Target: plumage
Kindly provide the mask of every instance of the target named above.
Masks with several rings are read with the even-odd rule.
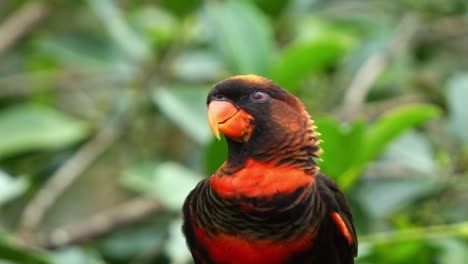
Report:
[[[207,101],[209,122],[214,134],[219,137],[219,131],[225,135],[228,143],[228,157],[226,162],[208,178],[200,182],[188,196],[183,207],[184,219],[183,231],[195,263],[310,263],[345,264],[354,263],[354,258],[357,254],[357,240],[351,212],[343,194],[339,189],[335,182],[322,173],[314,160],[320,152],[318,135],[308,114],[300,100],[269,80],[255,75],[242,75],[229,78],[215,85],[208,95]]]

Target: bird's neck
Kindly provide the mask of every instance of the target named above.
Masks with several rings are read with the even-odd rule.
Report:
[[[315,176],[320,169],[313,159],[318,157],[318,153],[321,151],[315,130],[311,120],[308,116],[300,120],[295,125],[291,125],[280,131],[258,127],[250,139],[246,142],[240,142],[228,139],[228,159],[209,180],[212,187],[219,195],[225,198],[254,197],[269,197],[279,193],[287,195],[308,186],[312,186],[315,181]],[[271,131],[268,135],[262,134],[262,131]]]
[[[303,128],[299,130],[277,133],[271,133],[268,135],[255,135],[247,142],[239,142],[227,138],[228,148],[228,159],[221,169],[225,175],[230,175],[234,174],[239,170],[244,168],[248,160],[254,160],[261,164],[268,164],[274,167],[288,167],[302,170],[307,174],[314,176],[318,173],[319,168],[314,159],[317,159],[319,154],[323,150],[317,145],[321,142],[317,137],[319,134],[315,131],[315,127],[310,119],[306,119],[303,124]]]

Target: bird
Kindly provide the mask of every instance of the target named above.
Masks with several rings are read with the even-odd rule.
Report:
[[[213,134],[219,139],[224,134],[228,147],[227,159],[211,176],[200,181],[188,195],[183,206],[183,222],[182,229],[188,247],[195,263],[238,264],[264,263],[269,264],[300,263],[354,264],[358,242],[352,214],[346,199],[335,182],[321,171],[317,163],[321,151],[319,133],[301,100],[267,78],[251,74],[234,76],[216,83],[207,95],[208,122]]]

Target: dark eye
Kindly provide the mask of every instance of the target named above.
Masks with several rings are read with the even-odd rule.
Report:
[[[216,94],[212,97],[216,100],[224,100],[227,98],[222,94]]]
[[[251,99],[255,102],[262,103],[260,102],[265,102],[269,97],[269,95],[265,93],[260,91],[257,91],[251,94]]]

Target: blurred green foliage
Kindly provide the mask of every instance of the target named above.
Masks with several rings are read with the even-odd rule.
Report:
[[[268,77],[301,98],[315,121],[323,141],[320,167],[344,189],[353,209],[360,242],[357,263],[465,263],[468,256],[468,73],[467,2],[462,0],[432,1],[399,0],[390,2],[376,1],[267,0],[217,1],[181,0],[141,1],[54,1],[14,0],[0,3],[0,263],[68,263],[191,263],[181,232],[180,208],[186,195],[202,177],[206,177],[222,164],[226,156],[225,141],[216,141],[209,131],[205,115],[205,96],[214,83],[231,75],[253,73]],[[131,209],[119,206],[153,196],[161,207],[143,203]]]

